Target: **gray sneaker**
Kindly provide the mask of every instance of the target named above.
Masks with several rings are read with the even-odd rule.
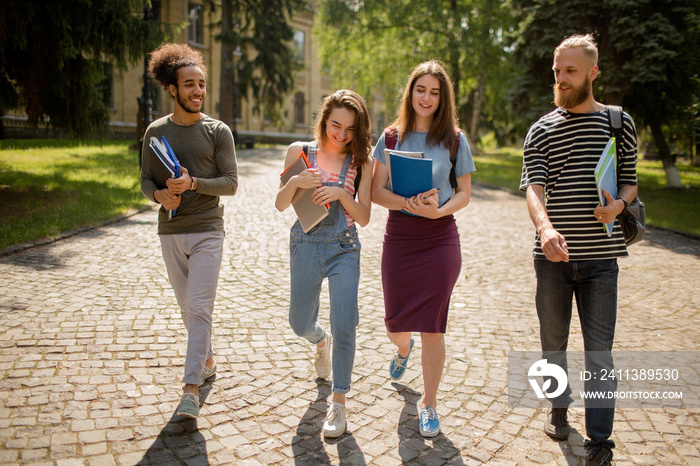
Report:
[[[325,337],[326,341],[326,345],[322,348],[316,348],[315,363],[315,367],[319,378],[326,379],[330,376],[331,370],[331,342],[332,338],[330,334],[326,332]]]
[[[216,374],[217,366],[215,362],[211,369],[209,368],[205,365],[202,372],[202,380],[200,384],[200,385],[204,384],[206,380],[210,378]]]
[[[200,407],[198,398],[194,394],[190,393],[185,393],[182,397],[177,409],[177,415],[189,418],[196,419],[198,416]]]

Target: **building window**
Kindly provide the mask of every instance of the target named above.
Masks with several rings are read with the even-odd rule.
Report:
[[[295,59],[297,63],[305,63],[305,35],[304,31],[296,30],[294,34]]]
[[[295,125],[305,125],[304,110],[304,95],[301,91],[295,94]]]
[[[189,4],[188,7],[189,11],[188,18],[189,23],[188,28],[188,42],[201,45],[204,44],[204,24],[203,5]]]

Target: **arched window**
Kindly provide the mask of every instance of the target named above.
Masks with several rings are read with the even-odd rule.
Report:
[[[297,92],[295,95],[295,125],[305,125],[304,110],[304,94],[301,92]]]

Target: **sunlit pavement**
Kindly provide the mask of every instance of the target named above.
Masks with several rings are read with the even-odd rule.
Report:
[[[474,185],[471,204],[457,215],[462,244],[463,267],[451,304],[447,336],[447,356],[437,409],[443,432],[430,440],[419,435],[416,405],[422,393],[420,337],[401,383],[389,381],[388,366],[393,350],[385,334],[379,265],[386,210],[374,205],[371,224],[360,230],[362,261],[360,316],[352,391],[348,395],[348,432],[338,439],[325,441],[320,431],[331,391],[330,382],[314,378],[313,347],[293,334],[287,322],[288,276],[288,232],[294,218],[293,210],[277,213],[274,202],[284,150],[239,150],[241,188],[235,197],[226,199],[226,243],[214,319],[214,338],[218,375],[200,389],[201,415],[195,422],[174,415],[181,391],[186,335],[165,270],[156,233],[156,212],[150,209],[110,225],[0,257],[0,464],[180,464],[195,465],[218,464],[583,464],[583,409],[573,409],[569,419],[575,430],[566,442],[551,441],[542,431],[546,410],[508,406],[508,352],[539,350],[531,250],[534,233],[522,196]],[[631,257],[620,260],[619,307],[615,349],[629,351],[696,350],[700,343],[700,241],[654,229],[646,241],[631,248]],[[619,408],[615,413],[615,464],[700,464],[700,409],[661,407],[652,409]],[[580,326],[574,317],[570,349],[582,350]],[[328,300],[324,290],[321,315],[327,324]]]

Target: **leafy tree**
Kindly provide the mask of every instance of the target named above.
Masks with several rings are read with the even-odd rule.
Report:
[[[531,121],[551,107],[551,90],[542,83],[554,83],[551,67],[553,49],[567,35],[591,32],[596,36],[599,45],[601,76],[595,82],[595,94],[604,102],[610,104],[622,104],[632,115],[640,128],[649,127],[663,162],[669,187],[681,187],[681,182],[667,140],[669,128],[679,128],[679,122],[694,121],[695,128],[688,124],[682,125],[691,136],[697,129],[697,105],[700,94],[700,50],[697,46],[700,41],[700,0],[608,0],[592,3],[585,0],[573,0],[563,3],[546,0],[510,0],[521,23],[517,34],[518,47],[515,55],[521,74],[517,84],[515,104]]]
[[[101,85],[111,70],[104,63],[109,63],[122,70],[142,59],[146,51],[152,50],[161,40],[160,30],[154,30],[142,18],[144,3],[140,0],[64,0],[47,2],[43,0],[7,0],[0,10],[0,114],[20,106],[34,125],[47,118],[49,126],[80,137],[94,131],[104,131],[107,127],[108,115]]]
[[[308,0],[221,0],[221,31],[217,38],[222,42],[221,95],[220,119],[233,128],[235,93],[247,96],[250,90],[254,100],[254,111],[259,112],[263,107],[270,116],[272,109],[278,109],[294,87],[295,53],[292,43],[294,32],[289,22],[294,13],[301,12],[308,4]],[[209,7],[217,9],[215,2],[208,2]]]
[[[351,87],[365,96],[372,95],[378,89],[385,101],[396,104],[401,90],[410,71],[420,62],[436,58],[444,63],[453,82],[463,128],[469,134],[472,145],[477,141],[484,105],[500,105],[502,93],[495,90],[502,86],[501,71],[509,66],[506,60],[508,46],[503,31],[510,27],[510,16],[503,3],[495,0],[395,0],[389,4],[380,0],[328,0],[320,4],[316,31],[321,45],[321,56],[325,65],[330,68],[334,81],[341,87]]]

